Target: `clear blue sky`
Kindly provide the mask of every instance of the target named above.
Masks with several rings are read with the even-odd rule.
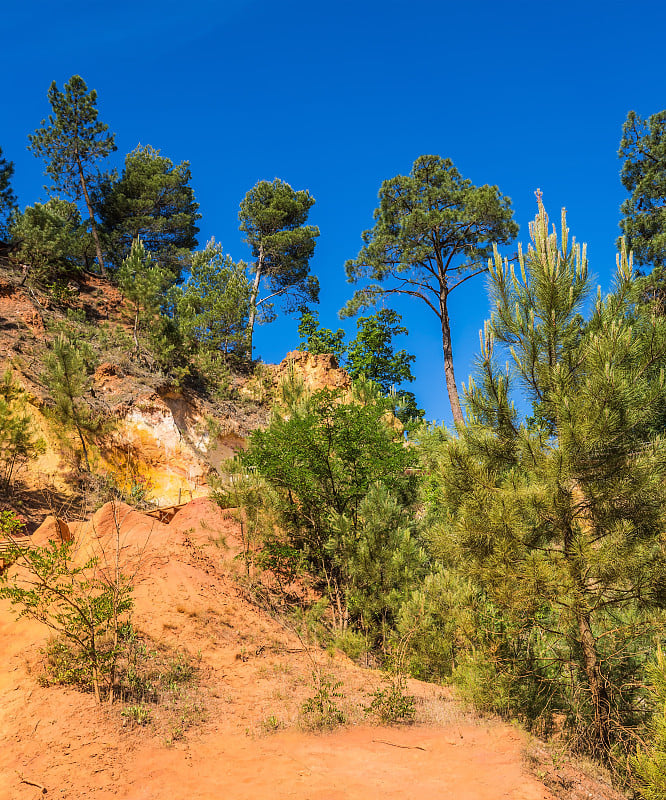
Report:
[[[353,290],[345,281],[343,262],[359,252],[361,231],[371,226],[379,186],[384,179],[409,170],[415,158],[428,152],[451,158],[462,174],[477,184],[492,183],[512,198],[523,241],[536,208],[534,189],[541,188],[552,219],[566,205],[573,236],[588,243],[591,268],[604,290],[610,283],[622,198],[617,147],[628,109],[647,115],[666,108],[664,41],[666,6],[663,1],[563,0],[557,3],[435,0],[302,1],[234,0],[145,1],[26,0],[3,3],[0,57],[0,146],[16,168],[14,185],[22,207],[44,198],[43,164],[26,151],[27,137],[50,111],[45,95],[52,79],[61,86],[75,73],[98,91],[100,116],[117,135],[116,166],[137,143],[153,145],[174,161],[189,160],[202,216],[200,244],[213,235],[235,259],[249,257],[237,227],[238,202],[258,180],[278,177],[311,192],[317,201],[310,218],[322,230],[312,268],[322,281],[320,320],[329,327],[338,327],[336,314]],[[429,418],[450,422],[437,320],[420,306],[399,305],[411,334],[401,345],[417,355],[414,389]],[[481,278],[450,299],[457,383],[467,380],[478,348],[478,332],[488,314],[487,291]],[[277,361],[298,344],[295,318],[285,318],[258,331],[256,353],[267,362]]]

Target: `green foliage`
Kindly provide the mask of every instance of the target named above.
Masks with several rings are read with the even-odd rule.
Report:
[[[392,386],[401,382],[414,380],[410,365],[416,358],[403,350],[394,353],[392,342],[394,336],[407,334],[409,330],[399,324],[401,319],[398,313],[390,309],[380,309],[376,314],[358,319],[358,332],[356,338],[349,344],[347,357],[348,361],[347,370],[353,380],[363,376],[377,383],[386,395]]]
[[[435,434],[428,491],[433,538],[445,563],[463,571],[479,589],[476,607],[480,632],[471,661],[485,670],[479,681],[496,704],[534,717],[563,709],[581,747],[609,756],[617,748],[631,747],[629,731],[641,721],[642,693],[639,675],[666,600],[666,559],[663,544],[665,460],[661,438],[644,438],[654,415],[662,412],[663,375],[650,367],[666,358],[666,319],[632,313],[631,266],[625,255],[619,258],[615,292],[606,298],[598,297],[587,325],[581,316],[589,291],[585,250],[569,242],[564,216],[560,241],[548,228],[548,219],[539,198],[539,214],[530,227],[532,243],[526,255],[520,252],[518,270],[496,256],[490,270],[495,308],[483,338],[477,379],[467,389],[468,422],[456,438],[445,432]],[[533,403],[534,415],[522,423],[509,397],[512,379]],[[506,347],[514,368],[498,369],[494,355],[498,347]]]
[[[621,176],[623,186],[631,195],[622,205],[623,218],[620,224],[628,249],[632,251],[637,264],[658,267],[666,267],[666,111],[662,111],[644,119],[631,110],[623,127],[623,134],[618,155],[624,160]]]
[[[150,709],[141,703],[137,705],[131,705],[126,707],[121,711],[121,715],[126,722],[133,726],[143,726],[147,725],[151,722],[152,716]]]
[[[651,739],[649,747],[640,751],[634,760],[633,765],[637,787],[643,800],[662,800],[666,795],[666,659],[661,648],[657,648],[656,661],[649,666],[647,673],[648,679],[651,684],[651,691],[655,705],[655,710],[651,723]]]
[[[344,342],[345,333],[341,328],[334,332],[330,329],[319,327],[318,312],[314,311],[303,311],[298,326],[298,334],[303,341],[299,345],[299,350],[308,352],[314,355],[319,354],[332,354],[337,358],[338,362],[342,363],[346,354],[346,346]]]
[[[127,624],[133,603],[131,582],[124,576],[118,564],[101,563],[95,556],[83,565],[78,565],[73,557],[73,546],[70,542],[26,549],[14,546],[11,556],[20,568],[1,577],[0,598],[5,598],[18,608],[18,616],[36,619],[62,636],[66,644],[56,650],[53,656],[56,668],[61,677],[78,683],[86,675],[99,703],[105,690],[113,700],[116,668],[120,653],[120,636],[122,628]],[[72,656],[66,655],[71,648]]]
[[[411,371],[411,364],[416,358],[403,349],[395,352],[393,346],[393,337],[408,334],[408,329],[400,324],[401,316],[393,310],[384,308],[370,316],[359,318],[357,336],[348,344],[346,368],[352,379],[365,378],[373,381],[380,387],[383,394],[394,397],[396,416],[404,423],[422,419],[424,412],[417,408],[413,393],[395,388],[405,381],[411,382],[415,379]]]
[[[373,380],[385,395],[392,397],[395,415],[405,424],[422,419],[424,412],[417,408],[413,393],[396,388],[401,382],[414,380],[410,365],[416,359],[404,349],[394,353],[393,337],[408,334],[407,328],[400,325],[401,315],[390,309],[381,309],[373,315],[359,318],[357,325],[357,336],[347,346],[344,341],[345,333],[341,328],[336,331],[320,327],[317,312],[303,311],[298,330],[302,340],[299,349],[314,354],[333,354],[353,379]]]
[[[513,221],[509,197],[502,196],[496,186],[475,186],[461,176],[450,160],[426,154],[415,161],[410,176],[400,175],[383,182],[379,193],[380,203],[374,214],[375,227],[363,233],[363,247],[357,258],[347,262],[345,266],[349,282],[368,280],[372,282],[357,291],[341,313],[351,316],[392,294],[404,294],[419,299],[437,316],[441,326],[447,387],[455,422],[463,422],[463,417],[454,376],[447,302],[449,293],[473,275],[485,271],[485,260],[492,252],[492,245],[513,241],[518,229]]]
[[[312,671],[312,679],[315,693],[303,703],[301,709],[301,714],[307,728],[318,730],[332,728],[345,723],[345,715],[338,705],[337,701],[345,698],[341,690],[342,682],[334,680],[331,676],[324,673],[318,669]]]
[[[171,275],[172,281],[178,281],[184,268],[189,265],[190,253],[197,245],[197,221],[201,216],[190,185],[191,175],[189,161],[174,165],[171,160],[149,145],[144,147],[139,146],[126,156],[123,172],[118,180],[108,177],[99,185],[96,203],[102,224],[108,259],[117,267],[129,256],[134,240],[140,238],[160,268]]]
[[[0,491],[10,491],[17,471],[29,460],[44,450],[44,442],[37,434],[33,423],[27,410],[27,395],[13,379],[10,371],[6,371],[0,383]]]
[[[23,213],[16,214],[10,227],[11,238],[18,246],[13,255],[15,261],[28,267],[28,277],[32,283],[45,286],[77,276],[83,266],[87,266],[91,262],[92,244],[89,236],[82,226],[79,211],[74,203],[56,198],[52,198],[45,203],[27,207]]]
[[[13,510],[5,510],[0,511],[0,539],[11,539],[20,533],[24,526],[24,524]]]
[[[170,299],[177,326],[185,346],[194,362],[209,380],[217,378],[215,366],[221,369],[232,360],[242,359],[246,352],[246,331],[250,307],[250,290],[243,262],[236,263],[223,251],[222,246],[211,240],[204,250],[194,254],[188,280],[185,286],[173,288]],[[207,375],[201,367],[205,367],[214,374]]]
[[[250,247],[255,260],[252,266],[254,275],[248,324],[248,347],[251,356],[253,327],[258,318],[269,322],[272,318],[273,300],[279,297],[283,299],[287,311],[302,309],[305,304],[318,301],[319,285],[317,278],[311,275],[309,262],[314,252],[315,240],[319,235],[319,228],[306,224],[309,212],[315,201],[306,190],[295,191],[286,183],[276,178],[273,182],[259,181],[247,194],[241,203],[239,212],[240,230],[246,234],[246,241]],[[266,288],[267,294],[259,298],[262,281]]]
[[[164,295],[171,282],[171,275],[155,262],[150,252],[146,252],[143,242],[137,238],[132,244],[130,253],[118,270],[116,278],[122,292],[132,304],[134,312],[133,333],[135,350],[133,355],[138,356],[141,349],[140,340],[146,332],[155,331],[155,326]]]
[[[382,724],[388,724],[411,723],[415,715],[416,709],[414,696],[407,693],[407,685],[405,676],[401,673],[385,676],[383,682],[384,686],[379,688],[371,694],[372,700],[369,706],[364,708],[365,715],[376,715]]]
[[[13,214],[18,208],[18,204],[17,199],[11,187],[11,179],[14,173],[14,165],[12,161],[8,161],[3,157],[2,148],[0,148],[0,240],[7,238],[8,234],[8,223]]]
[[[371,629],[374,637],[383,638],[383,627],[395,616],[395,607],[408,575],[416,570],[422,556],[412,536],[412,528],[402,509],[414,500],[415,480],[406,470],[415,463],[415,451],[404,446],[401,435],[391,427],[390,403],[375,390],[341,403],[341,393],[324,390],[310,395],[294,392],[290,406],[275,410],[267,430],[253,432],[248,450],[240,457],[243,465],[265,481],[269,488],[263,508],[277,527],[285,533],[287,544],[301,552],[306,566],[315,574],[318,587],[330,600],[336,628],[345,629],[352,619]],[[381,512],[373,509],[373,503],[380,504]]]
[[[64,91],[60,92],[54,80],[48,92],[48,98],[53,112],[29,138],[30,143],[28,148],[36,156],[46,160],[46,173],[51,177],[54,189],[75,200],[85,199],[100,268],[104,273],[104,264],[88,185],[95,172],[97,162],[106,157],[116,149],[113,134],[108,134],[108,125],[98,120],[97,97],[95,90],[89,91],[81,76],[75,75],[65,84]]]
[[[400,607],[395,637],[404,642],[404,657],[405,667],[410,674],[422,680],[450,680],[458,664],[460,655],[465,653],[479,642],[479,618],[475,611],[478,605],[478,591],[469,581],[455,571],[439,566],[436,570],[427,574],[412,590]]]
[[[44,357],[44,371],[42,378],[48,389],[55,406],[54,410],[57,419],[67,427],[74,427],[80,440],[86,471],[90,472],[90,463],[88,450],[84,434],[94,433],[99,428],[100,422],[92,413],[90,405],[86,401],[85,396],[91,387],[90,374],[93,368],[86,356],[91,352],[81,343],[74,342],[66,335],[60,334],[53,343],[52,350]]]
[[[330,514],[329,537],[325,546],[336,573],[341,576],[342,593],[349,618],[366,636],[371,645],[384,647],[395,625],[401,605],[409,591],[420,582],[425,570],[426,556],[415,534],[415,524],[406,511],[383,484],[376,483],[371,485],[359,504],[355,514]]]

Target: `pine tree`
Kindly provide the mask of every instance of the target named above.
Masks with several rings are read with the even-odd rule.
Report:
[[[27,408],[27,395],[12,378],[11,372],[7,371],[0,382],[0,490],[9,491],[17,472],[27,461],[43,451],[44,444],[38,435]]]
[[[192,262],[189,279],[184,287],[175,287],[171,298],[177,323],[185,344],[195,359],[205,354],[227,361],[232,357],[243,358],[246,351],[245,336],[250,307],[250,290],[244,262],[236,263],[223,250],[222,246],[211,240],[203,251],[195,253]]]
[[[133,335],[136,357],[140,352],[140,333],[154,320],[164,300],[164,296],[172,280],[170,275],[153,261],[151,253],[147,253],[141,239],[134,239],[129,256],[124,260],[117,274],[117,282],[122,292],[132,303],[134,312]]]
[[[651,739],[649,747],[640,751],[636,757],[633,764],[641,797],[645,800],[662,800],[666,795],[666,659],[660,646],[656,654],[656,659],[648,671],[648,680],[650,681],[655,708],[650,727]]]
[[[624,160],[621,176],[623,185],[631,195],[622,205],[623,218],[620,224],[628,249],[632,251],[637,264],[666,268],[666,110],[652,115],[646,120],[631,110],[623,127],[623,134],[618,155]]]
[[[11,216],[18,208],[18,204],[17,199],[11,187],[11,179],[14,173],[14,164],[3,157],[2,149],[0,147],[0,240],[7,238],[8,234],[8,227]]]
[[[652,418],[662,410],[664,371],[651,369],[666,359],[666,319],[634,314],[631,299],[631,266],[625,252],[618,260],[615,292],[607,298],[599,296],[587,324],[582,315],[589,290],[585,249],[569,241],[564,214],[560,241],[548,229],[548,218],[539,198],[539,214],[530,227],[532,244],[515,269],[496,255],[490,270],[495,310],[483,336],[478,381],[471,381],[467,391],[468,423],[456,437],[441,435],[431,498],[433,514],[439,519],[441,550],[474,577],[487,599],[488,628],[496,632],[487,643],[486,660],[500,673],[514,670],[514,691],[521,693],[531,684],[541,703],[562,704],[579,727],[579,734],[592,750],[607,755],[626,729],[638,721],[640,670],[656,619],[651,610],[666,605],[666,554],[663,548],[665,455],[662,439],[646,437]],[[533,404],[533,416],[521,422],[509,395],[514,379]],[[505,347],[513,366],[499,369],[494,355]],[[581,722],[589,718],[588,732]]]
[[[113,134],[108,133],[108,125],[98,120],[97,97],[95,90],[89,91],[81,76],[75,75],[65,85],[62,93],[54,80],[47,94],[53,112],[29,138],[30,143],[28,149],[47,162],[46,173],[52,178],[54,189],[75,200],[84,198],[95,246],[100,272],[105,273],[103,254],[89,188],[90,181],[96,173],[96,164],[116,149]]]
[[[286,311],[302,309],[308,302],[318,302],[319,284],[317,278],[311,275],[309,263],[315,248],[315,240],[319,235],[319,228],[306,224],[309,212],[315,201],[306,190],[295,191],[288,184],[276,178],[272,182],[260,181],[246,195],[241,203],[239,212],[240,230],[246,233],[246,241],[250,247],[255,260],[251,268],[254,273],[247,338],[250,358],[252,354],[252,342],[254,326],[259,314],[266,321],[270,321],[274,300],[279,297],[286,301]],[[266,285],[267,294],[259,298],[261,283]]]
[[[11,258],[16,262],[23,265],[25,269],[24,278],[43,287],[76,276],[84,266],[88,265],[94,257],[94,245],[88,232],[84,230],[76,204],[56,197],[49,200],[44,204],[37,203],[33,206],[28,206],[21,214],[16,214],[10,227],[10,234],[16,246]]]
[[[44,371],[42,378],[55,404],[55,412],[57,419],[67,427],[73,426],[80,440],[86,471],[90,473],[90,464],[89,453],[84,434],[92,433],[99,427],[99,421],[95,419],[85,398],[91,384],[88,365],[82,352],[66,335],[61,335],[54,341],[52,350],[44,358]]]
[[[446,382],[454,423],[464,422],[454,372],[448,304],[449,294],[467,280],[484,271],[486,259],[492,252],[493,243],[501,244],[514,240],[518,227],[513,221],[509,198],[502,196],[496,186],[475,186],[461,176],[450,160],[426,154],[415,161],[410,176],[400,175],[383,182],[379,193],[380,203],[374,214],[375,227],[363,233],[364,246],[356,259],[348,261],[345,266],[349,282],[369,279],[374,282],[358,290],[342,311],[345,316],[353,315],[388,295],[399,294],[417,298],[437,316],[441,330]]]
[[[191,252],[197,245],[197,221],[200,217],[192,188],[190,166],[186,161],[176,165],[171,160],[149,145],[144,147],[140,145],[126,156],[123,172],[118,180],[109,177],[99,185],[96,202],[103,228],[108,260],[117,267],[128,257],[134,240],[140,238],[158,265],[172,274],[174,281],[179,281],[184,267],[188,265]]]

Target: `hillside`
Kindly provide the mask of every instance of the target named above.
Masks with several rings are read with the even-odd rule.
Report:
[[[410,679],[409,690],[417,697],[417,723],[409,727],[383,727],[361,713],[370,693],[380,684],[380,672],[357,667],[339,653],[332,655],[309,644],[253,603],[238,580],[239,565],[233,558],[241,547],[237,522],[204,498],[188,503],[167,526],[124,505],[105,506],[75,531],[79,552],[113,535],[112,515],[118,519],[124,559],[139,558],[135,594],[135,623],[151,650],[184,655],[196,666],[191,680],[166,694],[161,703],[147,705],[151,719],[142,726],[123,713],[121,705],[98,707],[91,696],[63,686],[40,686],[47,629],[31,621],[16,622],[6,602],[0,605],[0,796],[1,800],[25,800],[39,796],[43,786],[53,798],[211,798],[223,793],[232,798],[429,798],[450,797],[545,800],[554,796],[526,771],[523,753],[525,738],[518,730],[491,719],[480,719],[463,712],[444,688]],[[304,724],[301,705],[313,692],[313,668],[342,681],[340,705],[347,715],[348,725],[332,732],[310,732]],[[557,774],[569,780],[570,797],[616,797],[609,791],[558,764]],[[37,539],[52,530],[48,523]]]
[[[13,494],[5,500],[24,514],[32,531],[49,511],[66,515],[85,513],[98,497],[103,499],[105,487],[112,486],[157,506],[167,506],[208,494],[206,476],[243,447],[249,432],[267,423],[271,397],[279,380],[293,365],[310,388],[348,386],[349,380],[331,356],[314,356],[296,351],[289,354],[281,365],[262,365],[232,375],[225,397],[216,396],[194,382],[179,387],[146,358],[137,359],[130,346],[131,311],[119,290],[109,282],[87,272],[68,284],[66,299],[54,299],[53,294],[21,284],[19,271],[0,264],[0,376],[7,370],[27,393],[29,413],[46,450],[17,473]],[[48,416],[54,404],[43,377],[45,357],[60,332],[66,330],[90,347],[95,366],[85,401],[92,415],[105,420],[106,428],[93,437],[93,472],[103,480],[88,482],[88,495],[82,490],[75,431],[65,431]]]
[[[247,566],[239,556],[247,546],[243,516],[237,509],[223,511],[209,499],[209,479],[220,472],[224,461],[244,447],[251,432],[267,425],[279,381],[296,372],[308,389],[350,389],[350,379],[331,356],[292,352],[278,365],[258,365],[232,374],[224,391],[215,393],[191,377],[180,383],[131,348],[131,309],[114,285],[85,273],[58,295],[21,284],[18,272],[0,268],[0,371],[9,371],[44,448],[18,470],[0,508],[17,510],[25,522],[25,543],[42,546],[57,537],[71,540],[75,568],[96,557],[99,569],[109,569],[116,559],[133,583],[133,634],[126,656],[122,702],[97,706],[92,693],[76,690],[76,664],[40,622],[17,618],[7,599],[0,604],[0,800],[21,800],[42,795],[81,798],[211,798],[223,791],[232,798],[432,798],[444,796],[528,800],[602,798],[613,800],[621,796],[564,759],[565,744],[546,747],[492,716],[480,717],[458,703],[450,687],[407,678],[403,690],[415,699],[414,724],[383,726],[378,714],[364,712],[388,683],[370,649],[355,661],[318,639],[324,629],[313,622],[319,589],[306,571],[287,587],[269,570]],[[91,370],[84,401],[92,416],[105,422],[87,436],[92,470],[84,471],[76,434],[55,421],[53,396],[44,377],[44,364],[63,330],[90,354]],[[19,581],[27,579],[19,561],[8,573]],[[311,708],[327,708],[326,726],[321,721]]]

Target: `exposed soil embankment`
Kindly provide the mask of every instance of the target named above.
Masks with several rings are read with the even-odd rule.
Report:
[[[65,528],[50,518],[34,537],[41,542],[73,536],[80,564],[93,552],[113,558],[118,545],[126,568],[136,573],[134,623],[152,646],[186,654],[198,666],[194,684],[164,705],[151,708],[149,725],[131,725],[120,704],[98,707],[91,696],[66,687],[40,685],[47,628],[28,620],[17,621],[8,603],[0,603],[0,800],[30,800],[46,789],[47,797],[143,800],[294,798],[298,800],[353,800],[371,798],[438,798],[545,800],[555,796],[525,768],[523,733],[498,721],[477,719],[461,710],[446,688],[411,680],[408,688],[416,697],[417,725],[398,727],[373,726],[362,710],[371,692],[382,684],[379,672],[358,667],[339,654],[332,655],[305,643],[289,628],[254,604],[238,579],[240,543],[238,522],[203,497],[185,505],[167,525],[122,504],[104,506],[87,522]],[[302,703],[314,693],[312,673],[315,667],[341,684],[342,697],[337,701],[347,717],[347,725],[325,734],[303,730]],[[585,797],[612,797],[578,780]]]

